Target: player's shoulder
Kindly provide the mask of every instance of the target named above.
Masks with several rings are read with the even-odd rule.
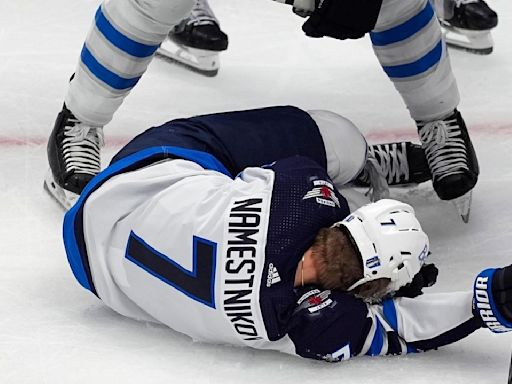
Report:
[[[284,229],[290,228],[290,235],[303,231],[304,233],[299,235],[301,238],[315,236],[319,229],[323,227],[328,227],[346,217],[349,213],[348,203],[335,187],[324,168],[313,160],[302,156],[295,156],[275,162],[271,167],[275,174],[275,179],[272,194],[270,225],[275,227],[282,236]]]
[[[309,286],[296,290],[296,305],[290,320],[288,333],[295,345],[297,353],[304,357],[336,361],[346,359],[359,353],[362,348],[362,345],[371,326],[371,320],[368,316],[368,307],[366,303],[345,292],[329,290],[314,286]]]

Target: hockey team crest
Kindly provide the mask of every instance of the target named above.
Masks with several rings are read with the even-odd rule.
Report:
[[[340,207],[339,200],[335,194],[334,190],[334,186],[329,182],[324,180],[313,180],[313,188],[304,195],[303,200],[311,199],[314,198],[318,204],[324,205],[332,207]]]

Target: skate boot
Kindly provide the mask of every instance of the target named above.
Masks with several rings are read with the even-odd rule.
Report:
[[[44,187],[57,201],[67,209],[71,207],[89,181],[101,170],[100,149],[104,144],[102,127],[91,127],[80,122],[65,105],[57,117],[55,125],[48,141],[47,151],[50,168],[45,178]]]
[[[493,42],[490,30],[498,25],[498,15],[482,0],[448,0],[454,1],[453,16],[448,19],[439,19],[445,36],[446,43],[450,46],[457,48],[463,49],[470,52],[480,54],[490,54],[493,49]]]
[[[355,181],[355,186],[364,186],[370,187],[372,201],[375,201],[389,196],[389,186],[402,186],[404,187],[421,183],[426,181],[431,180],[431,173],[423,150],[420,145],[409,142],[395,142],[397,143],[377,144],[373,144],[368,147],[368,155],[367,162],[364,169]]]
[[[426,122],[417,122],[419,135],[432,176],[434,190],[442,200],[450,200],[455,204],[464,222],[468,222],[472,190],[478,180],[479,168],[477,158],[464,121],[460,113],[455,109],[453,113],[441,120]]]
[[[220,64],[218,52],[226,50],[228,46],[228,37],[220,28],[218,21],[214,15],[206,0],[195,0],[194,6],[189,17],[181,21],[170,33],[157,52],[160,55],[184,65],[193,70],[207,76],[215,76],[218,72]]]

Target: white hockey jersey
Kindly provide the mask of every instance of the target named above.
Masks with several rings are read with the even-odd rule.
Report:
[[[155,319],[198,340],[262,347],[268,340],[259,306],[259,288],[263,271],[273,177],[273,171],[259,168],[250,169],[234,181],[225,175],[204,169],[195,163],[184,160],[170,160],[112,178],[89,198],[84,209],[84,230],[93,279],[99,297],[117,311],[127,316],[148,320]]]

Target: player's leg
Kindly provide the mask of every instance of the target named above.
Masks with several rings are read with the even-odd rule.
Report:
[[[115,112],[146,70],[158,47],[172,28],[182,20],[191,10],[195,0],[105,0],[96,13],[94,21],[85,41],[75,73],[70,82],[63,109],[59,115],[48,143],[48,156],[51,169],[45,180],[45,187],[63,204],[68,205],[100,169],[100,148],[103,142],[102,127],[111,120]]]
[[[162,56],[169,58],[190,68],[208,76],[213,76],[217,74],[220,65],[219,58],[219,52],[226,50],[228,46],[228,37],[220,28],[220,24],[218,20],[206,0],[195,0],[193,9],[189,16],[184,19],[171,30],[167,39],[162,44],[157,53]]]
[[[384,0],[375,29],[371,34],[374,50],[381,64],[406,103],[412,117],[417,123],[420,138],[433,178],[433,186],[439,197],[444,200],[469,201],[471,191],[477,181],[479,171],[477,160],[464,121],[456,108],[459,102],[459,94],[438,21],[429,0],[402,1],[398,0]],[[460,212],[464,217],[470,212],[467,206],[468,212]]]
[[[352,186],[369,187],[372,191],[372,200],[378,200],[389,196],[388,187],[423,183],[432,179],[424,151],[420,145],[409,142],[399,142],[380,144],[368,144],[359,129],[348,119],[333,112],[322,110],[307,111],[317,124],[325,146],[328,173],[337,188],[342,189]],[[366,197],[360,201],[370,201]]]
[[[352,188],[351,183],[356,177],[362,173],[367,162],[368,148],[366,140],[356,125],[346,118],[333,112],[322,110],[312,110],[308,112],[315,122],[318,127],[324,143],[327,162],[327,172],[336,187],[347,200],[351,212],[370,202],[367,196]],[[383,186],[387,189],[387,185]]]
[[[437,15],[440,21],[446,42],[450,46],[463,49],[473,53],[482,54],[490,54],[493,49],[493,42],[490,30],[498,25],[498,15],[482,0],[432,0]]]

